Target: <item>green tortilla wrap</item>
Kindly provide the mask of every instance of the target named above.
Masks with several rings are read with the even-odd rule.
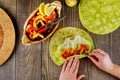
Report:
[[[50,41],[49,47],[50,55],[50,56],[55,64],[59,66],[63,64],[66,60],[70,59],[72,57],[70,57],[66,59],[62,58],[61,54],[63,50],[62,49],[62,48],[67,46],[68,47],[75,47],[76,45],[76,43],[86,44],[87,45],[89,49],[88,52],[92,52],[90,51],[94,48],[94,44],[92,39],[88,33],[84,31],[79,28],[71,27],[67,27],[60,29],[57,31],[55,33],[52,37]],[[82,54],[80,55],[71,56],[73,57],[78,56],[79,58],[83,58],[88,56],[86,54]]]
[[[120,25],[120,0],[81,0],[78,9],[79,7],[79,17],[84,27],[89,31],[97,34],[101,34],[101,35],[110,33],[116,30]]]

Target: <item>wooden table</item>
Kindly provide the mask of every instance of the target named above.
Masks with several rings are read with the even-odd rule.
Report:
[[[46,2],[44,3],[55,1],[53,0],[0,0],[0,7],[1,7],[8,13],[12,20],[13,21],[16,32],[16,44],[13,53],[9,59],[4,65],[0,66],[0,80],[58,80],[60,74],[61,68],[61,67],[56,66],[51,59],[49,55],[49,47],[48,47],[50,39],[48,39],[45,41],[41,43],[28,46],[24,46],[21,42],[21,39],[23,30],[23,26],[26,19],[33,10],[37,7],[38,7],[41,2]],[[113,32],[113,33],[102,36],[93,34],[93,33],[88,32],[92,37],[95,43],[95,47],[98,48],[100,48],[108,52],[113,62],[120,65],[120,28]],[[118,79],[100,70],[87,58],[81,60],[80,68],[79,69],[79,73],[83,73],[86,74],[86,78],[82,79],[85,80],[118,80]],[[75,8],[70,8],[65,5],[64,0],[61,0],[63,6],[61,14],[63,15],[67,15],[67,17],[65,20],[61,22],[59,28],[70,26],[78,27],[83,29],[87,31],[81,24],[79,19],[78,12],[78,6],[74,7]]]

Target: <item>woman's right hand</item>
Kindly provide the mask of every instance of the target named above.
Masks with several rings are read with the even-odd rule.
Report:
[[[108,54],[102,50],[100,49],[96,49],[92,51],[88,57],[98,68],[104,71],[109,73],[109,71],[111,71],[114,67],[114,65],[111,60]]]

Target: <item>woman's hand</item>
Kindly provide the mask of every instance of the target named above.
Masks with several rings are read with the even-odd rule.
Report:
[[[77,75],[79,67],[79,62],[78,58],[76,58],[72,59],[74,58],[71,59],[67,62],[65,62],[62,68],[62,69],[59,80],[80,80],[84,77],[86,76],[84,75],[79,75],[77,78]]]
[[[92,51],[92,52],[88,57],[98,68],[108,73],[109,73],[114,76],[120,79],[120,66],[117,65],[112,63],[112,62],[108,54],[102,50],[100,49],[96,49]]]
[[[91,52],[93,53],[90,53],[90,55],[88,57],[98,68],[104,71],[108,72],[113,69],[114,65],[111,60],[108,54],[102,50],[100,49],[96,49]]]

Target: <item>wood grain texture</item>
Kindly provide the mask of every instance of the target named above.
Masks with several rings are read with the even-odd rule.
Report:
[[[15,72],[16,74],[15,69],[15,51],[14,51],[9,59],[6,63],[1,66],[0,67],[0,80],[7,80],[7,79],[11,80],[15,80]],[[13,21],[15,21],[16,15],[16,0],[11,0],[13,1],[7,0],[0,0],[0,7],[5,10],[12,20]]]
[[[25,21],[29,15],[34,9],[38,7],[41,2],[45,2],[46,3],[54,1],[55,0],[0,0],[0,7],[2,7],[10,16],[15,26],[16,32],[16,45],[13,54],[10,58],[4,65],[0,66],[0,80],[43,80],[59,80],[60,70],[61,72],[61,67],[56,66],[51,59],[49,55],[49,44],[50,38],[45,41],[41,43],[28,46],[24,46],[21,42],[21,39],[23,30],[23,26]],[[114,32],[113,33],[102,36],[93,34],[93,33],[87,31],[82,25],[79,19],[78,12],[78,3],[76,7],[72,8],[67,7],[64,2],[64,0],[59,0],[62,4],[63,5],[61,15],[66,15],[67,17],[65,20],[61,21],[59,26],[58,29],[64,27],[72,26],[81,28],[89,33],[92,37],[94,41],[95,45],[96,48],[100,48],[106,51],[110,56],[114,63],[119,64],[120,66],[120,40],[120,33],[119,35],[120,30],[120,29],[119,29]],[[98,69],[88,58],[85,58],[80,60],[81,64],[80,62],[79,73],[81,73],[86,74],[86,78],[85,78],[81,80],[118,80],[118,79]]]
[[[28,46],[24,46],[21,42],[21,39],[23,30],[23,26],[25,21],[32,11],[38,7],[41,1],[39,0],[17,0],[17,18],[19,33],[19,40],[16,52],[17,53],[16,56],[17,60],[16,58],[16,80],[40,80],[41,78],[41,58],[42,60],[41,55],[42,54],[41,51],[42,51],[41,48],[41,43],[39,44],[32,45]]]

